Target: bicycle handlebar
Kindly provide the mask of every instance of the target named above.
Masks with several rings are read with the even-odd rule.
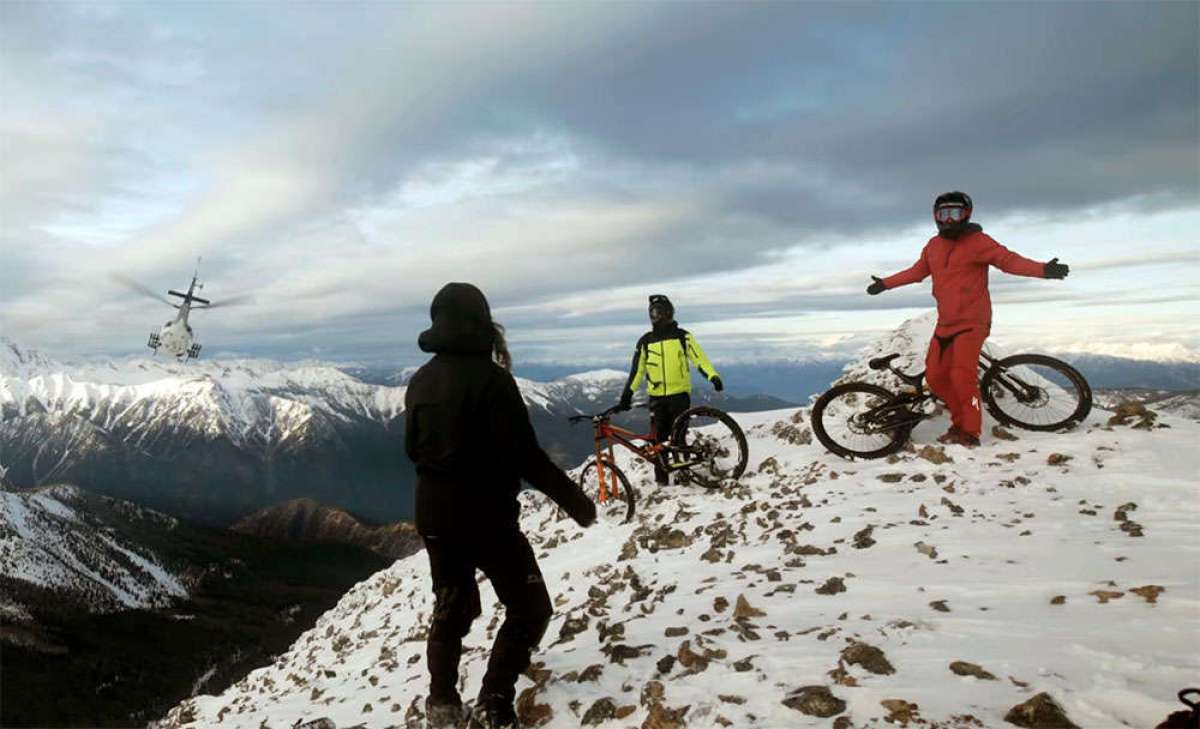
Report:
[[[571,423],[577,423],[585,420],[589,420],[593,421],[609,419],[613,415],[624,410],[619,406],[613,406],[600,413],[588,414],[583,413],[567,417]],[[643,402],[632,405],[630,409],[644,409],[648,407],[648,403]]]

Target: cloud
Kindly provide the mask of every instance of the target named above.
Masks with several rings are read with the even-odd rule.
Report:
[[[55,348],[120,350],[165,316],[111,289],[102,273],[116,268],[157,288],[182,285],[198,255],[214,296],[256,292],[254,307],[203,314],[201,336],[230,347],[285,355],[320,349],[342,357],[408,355],[431,295],[445,280],[477,280],[515,330],[544,332],[527,345],[561,360],[582,322],[636,329],[648,290],[671,292],[696,322],[734,322],[766,347],[803,344],[746,322],[837,314],[850,334],[878,326],[878,317],[930,305],[927,288],[863,297],[868,274],[913,257],[927,234],[929,198],[942,189],[961,186],[976,195],[977,215],[988,222],[1024,219],[1060,230],[1063,220],[1112,222],[1129,209],[1158,220],[1198,206],[1197,11],[1195,4],[890,6],[792,4],[664,5],[348,5],[332,15],[326,6],[228,5],[8,5],[0,6],[0,78],[6,103],[0,115],[4,168],[0,172],[0,327]],[[1171,231],[1146,258],[1119,252],[1069,260],[1077,274],[1195,263],[1194,243]],[[1101,292],[1058,290],[997,278],[998,304],[1102,302]],[[1178,286],[1165,272],[1158,288]],[[1186,301],[1166,290],[1162,303]]]

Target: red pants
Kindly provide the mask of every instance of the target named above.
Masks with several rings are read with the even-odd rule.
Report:
[[[934,335],[930,343],[926,359],[926,382],[935,395],[945,403],[950,411],[953,425],[964,432],[979,438],[982,427],[981,402],[977,370],[981,349],[989,333],[986,328],[974,328],[951,333],[947,336]]]

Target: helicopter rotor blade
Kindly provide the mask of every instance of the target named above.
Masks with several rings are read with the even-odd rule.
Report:
[[[243,295],[217,301],[204,306],[194,307],[198,309],[208,309],[222,307],[242,305],[251,302],[254,298],[250,295]]]
[[[124,275],[115,273],[110,273],[110,279],[133,291],[166,304],[174,308],[178,308],[175,304],[160,294],[138,282]]]

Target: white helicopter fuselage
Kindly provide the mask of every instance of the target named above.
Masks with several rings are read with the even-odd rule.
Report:
[[[158,345],[156,349],[166,354],[180,358],[187,358],[193,346],[195,339],[193,332],[187,321],[186,311],[181,311],[180,316],[173,320],[169,321],[158,331],[157,338]]]

